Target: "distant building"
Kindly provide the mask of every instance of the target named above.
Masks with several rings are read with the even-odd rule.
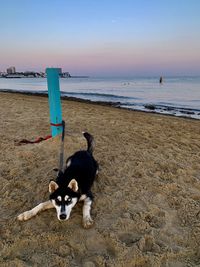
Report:
[[[63,72],[61,77],[66,78],[70,78],[71,76],[69,72],[64,72],[64,74]]]
[[[12,66],[7,69],[7,74],[12,74],[16,73],[16,70],[14,66]]]
[[[5,72],[0,72],[0,77],[2,78],[6,76],[8,74]]]

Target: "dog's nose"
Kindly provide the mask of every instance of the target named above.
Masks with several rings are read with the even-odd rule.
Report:
[[[60,217],[60,220],[65,220],[66,218],[66,214],[62,214],[58,217]]]

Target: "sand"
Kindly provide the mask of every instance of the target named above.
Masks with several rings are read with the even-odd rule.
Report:
[[[17,146],[15,142],[25,138],[33,140],[38,137],[50,134],[48,102],[46,97],[4,93],[0,93],[0,118],[1,122],[0,133],[0,157],[1,203],[0,216],[1,220],[0,237],[0,266],[10,267],[21,266],[80,266],[87,267],[102,266],[169,267],[200,266],[200,121],[132,111],[109,107],[66,100],[62,100],[63,116],[66,122],[65,158],[77,150],[86,148],[86,144],[81,132],[86,130],[94,135],[96,142],[94,155],[100,165],[100,172],[93,187],[93,191],[95,198],[91,212],[95,223],[93,227],[87,230],[82,227],[82,204],[78,204],[72,212],[71,218],[65,222],[59,222],[54,209],[43,212],[26,222],[21,222],[16,219],[19,214],[48,199],[48,186],[49,180],[55,178],[54,167],[58,167],[58,162],[60,143],[60,137],[36,144]]]

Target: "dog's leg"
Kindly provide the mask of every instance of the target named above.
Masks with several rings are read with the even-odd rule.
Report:
[[[54,207],[51,201],[50,200],[42,203],[41,203],[32,209],[28,211],[26,211],[20,214],[17,218],[21,221],[25,221],[31,218],[41,211],[42,211],[53,208]]]
[[[86,197],[84,200],[83,211],[83,224],[84,228],[88,228],[92,226],[93,225],[93,221],[90,214],[91,207],[92,201],[90,197]]]

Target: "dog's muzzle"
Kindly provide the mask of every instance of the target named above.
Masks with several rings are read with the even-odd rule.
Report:
[[[66,220],[67,216],[66,214],[65,205],[63,205],[62,204],[60,213],[59,218],[61,220]]]

